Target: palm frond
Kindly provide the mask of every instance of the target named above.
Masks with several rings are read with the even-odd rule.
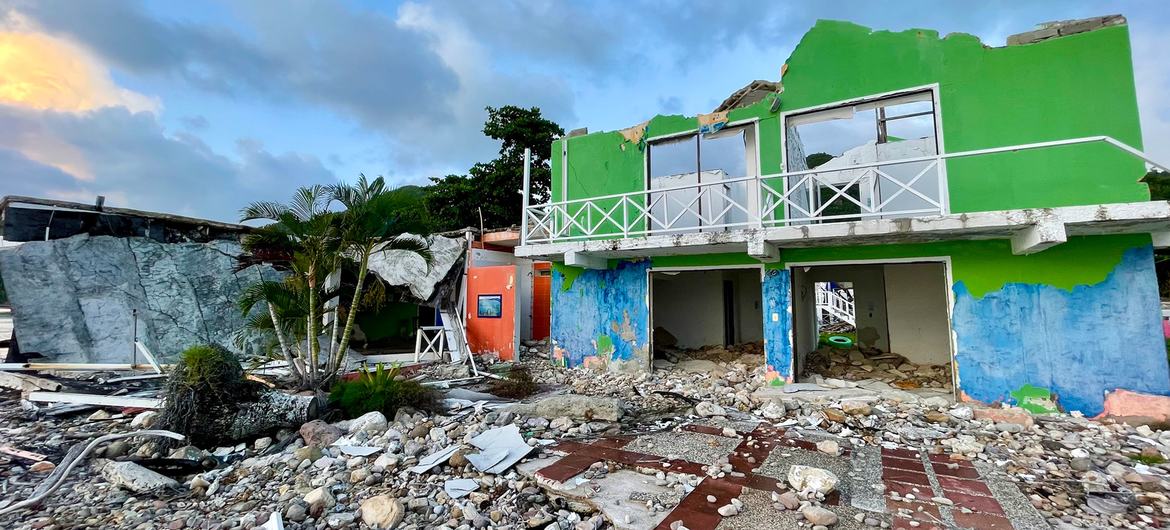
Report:
[[[261,201],[259,202],[253,202],[241,210],[241,221],[264,219],[278,221],[280,217],[289,210],[285,205],[276,202],[268,201]]]

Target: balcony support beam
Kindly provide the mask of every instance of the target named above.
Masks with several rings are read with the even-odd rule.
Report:
[[[768,242],[759,237],[754,237],[748,240],[748,255],[764,263],[775,263],[780,261],[780,248],[774,243]]]
[[[1027,226],[1011,237],[1012,252],[1016,255],[1025,255],[1037,253],[1067,241],[1067,234],[1064,223],[1060,218],[1054,216],[1044,216],[1035,223]]]
[[[576,251],[569,251],[564,253],[564,262],[566,265],[586,268],[589,269],[606,269],[608,266],[608,260],[604,257],[584,252]]]

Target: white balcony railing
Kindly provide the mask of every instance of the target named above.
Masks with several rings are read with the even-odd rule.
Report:
[[[832,289],[827,282],[817,282],[815,299],[816,303],[817,321],[820,325],[837,322],[845,322],[856,327],[855,305],[852,296],[852,289]]]
[[[850,221],[878,218],[903,218],[947,213],[946,160],[1089,143],[1106,143],[1163,170],[1169,170],[1140,151],[1110,137],[1097,136],[866,163],[842,167],[823,168],[704,182],[625,193],[529,205],[529,173],[527,152],[524,179],[524,209],[521,227],[521,245],[539,244],[592,239],[606,239],[777,226]]]

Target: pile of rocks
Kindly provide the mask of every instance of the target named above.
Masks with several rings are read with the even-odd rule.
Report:
[[[948,392],[952,391],[951,374],[947,365],[915,364],[898,354],[858,348],[844,350],[827,347],[823,347],[809,354],[806,365],[806,373],[824,378],[833,378],[852,382],[879,381],[898,389],[907,390],[926,388],[940,389]],[[818,382],[816,377],[812,377],[811,382]]]

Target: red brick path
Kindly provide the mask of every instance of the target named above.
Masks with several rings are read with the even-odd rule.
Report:
[[[687,473],[704,477],[698,487],[680,501],[655,530],[668,530],[672,521],[681,520],[689,530],[714,530],[721,520],[716,510],[742,494],[745,487],[766,492],[779,491],[777,479],[753,473],[777,447],[788,447],[816,451],[815,443],[783,437],[783,429],[762,425],[749,432],[736,432],[743,439],[728,458],[734,472],[743,476],[734,476],[730,473],[718,478],[706,476],[702,464],[624,450],[632,437],[602,438],[589,444],[567,441],[558,443],[553,449],[567,453],[562,459],[536,472],[541,479],[564,482],[584,472],[594,463],[604,461],[630,466],[659,469],[665,472]],[[934,491],[919,452],[903,449],[882,449],[882,480],[886,487],[886,507],[889,514],[907,513],[910,517],[893,517],[893,528],[925,530],[942,527],[938,507],[929,498],[942,495],[954,502],[953,515],[958,526],[995,530],[1013,528],[977,471],[969,462],[948,460],[944,455],[930,455],[929,460],[943,491]],[[722,436],[722,429],[690,423],[681,428],[685,431]],[[894,501],[887,495],[894,490],[901,495],[914,493],[915,501]],[[835,492],[824,501],[828,505],[839,505],[840,493]],[[963,514],[960,507],[969,508],[973,513]],[[910,525],[912,519],[921,523],[917,528]],[[708,495],[716,497],[716,502],[707,502]],[[850,453],[846,448],[841,456],[847,458]]]

